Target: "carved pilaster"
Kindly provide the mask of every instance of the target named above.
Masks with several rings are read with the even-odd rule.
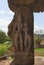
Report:
[[[33,52],[34,48],[33,44],[34,46],[33,41],[33,14],[32,10],[30,6],[28,7],[29,6],[25,6],[21,5],[23,6],[16,6],[17,10],[16,8],[16,13],[14,18],[10,24],[8,28],[9,28],[9,33],[8,31],[9,36],[13,39],[14,48],[15,54],[14,61],[16,65],[33,65],[34,63],[33,59],[34,61],[34,50]],[[29,2],[27,0],[24,1],[27,2],[25,1]],[[19,1],[23,2],[21,0]],[[17,1],[19,0],[15,0]],[[32,1],[33,0],[31,0],[31,1]],[[9,2],[9,4],[10,4],[10,3]]]

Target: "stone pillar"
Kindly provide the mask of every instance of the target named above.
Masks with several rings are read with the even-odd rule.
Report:
[[[9,26],[8,26],[8,34],[13,39],[13,45],[14,45],[14,53],[16,54],[14,55],[14,63],[15,63],[15,65],[34,65],[34,43],[33,43],[33,12],[32,12],[32,9],[31,6],[29,5],[29,7],[27,5],[21,5],[21,4],[20,5],[17,3],[18,5],[15,5],[16,6],[16,10],[14,10],[15,9],[14,6],[13,7],[14,9],[11,8],[10,9],[14,10],[16,12],[14,18],[11,23],[9,24]],[[14,3],[10,2],[10,0],[8,0],[9,6],[11,5],[12,8],[12,6]],[[12,4],[10,4],[10,3],[12,3]],[[12,1],[12,0],[11,0]],[[14,0],[13,0],[14,1]],[[32,0],[31,0],[32,1]]]

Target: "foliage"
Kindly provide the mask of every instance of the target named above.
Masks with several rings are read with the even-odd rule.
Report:
[[[43,56],[44,58],[44,48],[37,48],[35,49],[34,50],[34,55],[37,56]]]
[[[39,47],[36,45],[36,41],[38,38],[34,33],[34,48],[35,48]]]
[[[4,44],[0,44],[0,56],[2,56],[6,54],[8,50],[8,48],[12,45],[10,44],[6,44],[2,43]]]
[[[40,47],[41,38],[35,34],[34,35],[34,48],[36,48]]]
[[[44,48],[37,48],[33,50],[36,52],[44,52]]]
[[[3,43],[7,41],[11,41],[11,39],[5,34],[6,33],[0,30],[0,43]]]

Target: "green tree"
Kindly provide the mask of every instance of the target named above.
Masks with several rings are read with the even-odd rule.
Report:
[[[3,43],[9,40],[11,39],[5,34],[6,33],[0,30],[0,43]]]

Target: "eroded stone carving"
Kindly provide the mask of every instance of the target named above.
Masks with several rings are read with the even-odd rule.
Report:
[[[13,44],[14,44],[15,57],[14,57],[14,61],[16,65],[34,65],[34,46],[33,46],[33,12],[36,12],[37,11],[38,12],[38,11],[43,11],[44,10],[44,8],[40,6],[44,6],[42,4],[44,2],[44,0],[41,1],[41,0],[39,1],[39,0],[8,0],[9,6],[12,11],[15,12],[15,15],[14,18],[11,23],[9,24],[9,26],[8,26],[8,34],[13,39]],[[41,2],[42,2],[42,3]],[[41,7],[41,8],[40,7]],[[41,9],[42,8],[42,9]]]
[[[22,7],[18,9],[17,13],[16,12],[15,19],[12,20],[12,22],[10,23],[10,25],[9,25],[9,32],[8,33],[10,37],[13,39],[13,42],[14,42],[14,47],[15,47],[15,59],[16,61],[15,61],[15,64],[25,64],[25,62],[27,62],[28,61],[29,64],[31,61],[30,60],[28,61],[28,59],[29,59],[30,55],[29,54],[33,54],[31,50],[32,47],[31,46],[32,46],[32,35],[33,35],[33,31],[31,30],[33,28],[33,24],[32,23],[33,23],[33,14],[31,11],[28,7]],[[31,60],[34,58],[31,58]],[[23,60],[21,61],[21,60]],[[29,16],[30,16],[30,17]],[[31,19],[32,18],[32,19]],[[10,33],[10,34],[9,33]],[[30,61],[30,62],[29,62]],[[22,63],[21,63],[22,62]],[[27,63],[26,63],[27,64]]]

